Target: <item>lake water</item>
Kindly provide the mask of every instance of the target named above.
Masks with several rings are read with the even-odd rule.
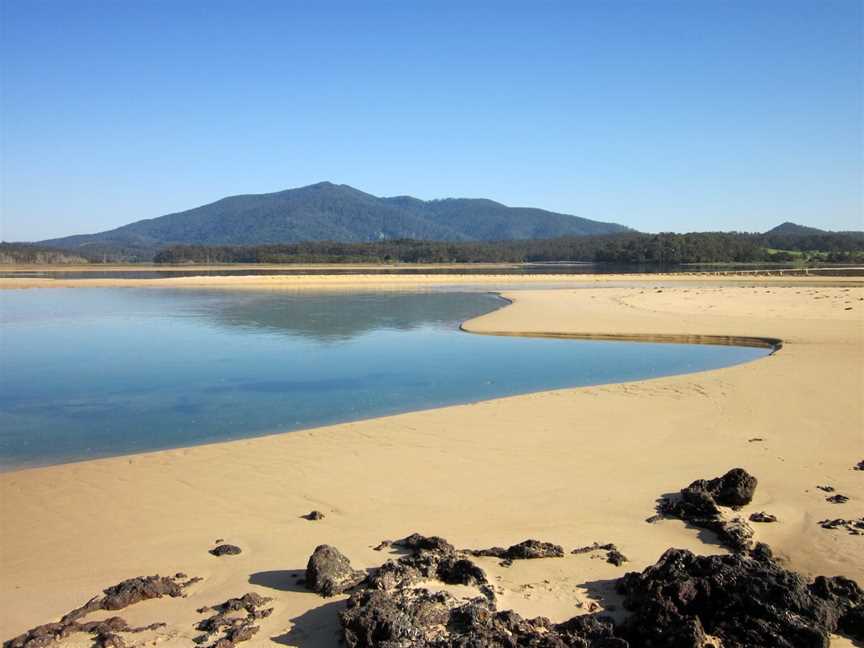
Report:
[[[633,380],[721,367],[760,358],[769,350],[738,347],[589,341],[472,335],[458,330],[459,322],[502,306],[504,301],[492,294],[459,292],[337,294],[239,292],[120,288],[93,289],[0,290],[0,470],[227,440],[548,389]]]

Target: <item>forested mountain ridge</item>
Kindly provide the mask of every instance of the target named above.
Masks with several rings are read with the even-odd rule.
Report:
[[[105,232],[46,240],[41,245],[70,249],[109,245],[118,247],[153,248],[176,244],[209,245],[255,245],[292,243],[312,241],[364,242],[397,239],[452,241],[475,241],[531,239],[618,233],[629,231],[626,227],[538,209],[509,207],[490,200],[456,198],[426,201],[406,196],[380,198],[348,186],[323,182],[305,187],[266,194],[237,195],[185,211],[136,222]]]

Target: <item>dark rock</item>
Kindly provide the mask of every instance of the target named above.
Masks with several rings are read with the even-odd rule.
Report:
[[[848,502],[849,498],[847,496],[840,494],[834,494],[836,495],[826,497],[826,501],[836,504],[840,504]]]
[[[3,648],[42,648],[53,645],[74,633],[84,633],[94,635],[94,645],[98,648],[125,648],[125,642],[116,632],[131,632],[136,633],[161,627],[165,624],[156,623],[140,628],[130,628],[125,620],[116,616],[103,620],[84,623],[77,621],[90,613],[102,610],[119,610],[141,601],[165,596],[174,597],[184,596],[184,589],[201,579],[190,579],[182,582],[178,577],[172,578],[157,576],[139,577],[126,580],[103,591],[104,596],[91,598],[88,602],[64,615],[60,622],[44,624],[36,627],[21,635],[5,642]]]
[[[864,535],[864,517],[856,519],[844,519],[840,518],[836,519],[829,519],[823,520],[818,523],[822,528],[831,530],[838,529],[846,530],[850,535]]]
[[[864,460],[860,460],[857,464],[853,466],[853,470],[860,471],[864,471]]]
[[[664,515],[681,519],[697,527],[707,529],[716,533],[722,543],[734,551],[748,551],[752,546],[753,530],[746,521],[736,518],[729,520],[724,518],[719,506],[737,507],[750,503],[758,480],[742,469],[734,468],[721,477],[710,480],[698,480],[681,490],[679,496],[663,498],[658,505],[658,511]]]
[[[755,437],[748,439],[749,444],[750,443],[756,442],[760,442],[764,441],[764,438],[758,437]]]
[[[618,581],[616,588],[624,597],[624,606],[633,613],[619,629],[619,634],[633,645],[658,647],[701,646],[706,634],[717,637],[725,648],[828,648],[830,633],[838,631],[842,622],[855,626],[857,610],[864,601],[864,594],[853,581],[838,577],[831,578],[819,577],[810,585],[799,575],[786,570],[775,562],[766,545],[759,545],[751,554],[697,556],[686,550],[668,549],[656,564],[639,573],[631,572]]]
[[[834,487],[833,487],[829,485],[817,485],[816,488],[825,492],[826,492],[830,493],[835,491]]]
[[[607,552],[606,559],[607,562],[616,566],[619,566],[629,560],[621,552],[616,549],[614,549]]]
[[[322,511],[314,510],[303,516],[302,517],[308,520],[313,521],[321,520],[325,518],[325,515]]]
[[[434,551],[446,553],[451,553],[455,552],[455,548],[451,544],[441,537],[435,536],[426,537],[417,533],[413,533],[405,538],[392,542],[393,546],[405,548],[415,551]]]
[[[372,549],[375,551],[381,551],[387,548],[393,544],[391,540],[382,540],[377,546]]]
[[[227,544],[221,544],[210,550],[209,553],[215,556],[232,555],[236,555],[241,553],[241,549],[235,545]]]
[[[749,520],[754,522],[761,523],[774,523],[778,521],[777,517],[775,515],[764,512],[754,512],[749,516]]]
[[[254,592],[250,592],[238,598],[231,598],[219,604],[206,608],[201,608],[198,612],[214,611],[212,615],[198,622],[195,627],[205,634],[195,639],[196,643],[203,644],[210,641],[209,648],[232,648],[235,644],[249,640],[259,631],[259,626],[255,625],[256,621],[270,615],[274,609],[264,607],[272,600]],[[242,616],[236,613],[243,611]]]
[[[314,551],[307,564],[305,583],[307,588],[325,597],[335,596],[360,583],[365,577],[365,573],[351,568],[350,561],[334,547],[327,545],[320,545]]]
[[[556,557],[563,557],[564,551],[561,545],[530,539],[511,546],[505,549],[500,547],[494,547],[486,549],[474,550],[467,550],[466,553],[475,556],[489,556],[496,557],[511,561],[513,560],[534,559]]]

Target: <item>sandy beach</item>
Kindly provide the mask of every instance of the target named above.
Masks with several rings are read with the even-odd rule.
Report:
[[[0,279],[0,288],[115,286],[245,288],[250,289],[384,287],[510,283],[523,289],[503,293],[513,304],[464,324],[463,329],[478,334],[557,334],[690,338],[694,336],[778,338],[784,348],[762,360],[719,370],[631,383],[545,392],[252,439],[0,474],[0,638],[5,639],[57,618],[125,577],[181,572],[204,578],[183,598],[145,601],[122,612],[130,624],[168,623],[144,638],[165,646],[191,646],[198,609],[250,591],[271,597],[274,610],[248,645],[336,646],[341,598],[323,599],[296,582],[317,544],[334,544],[360,569],[378,566],[390,554],[373,550],[380,541],[418,533],[443,536],[459,548],[505,546],[531,537],[565,546],[564,558],[524,561],[502,568],[494,558],[477,558],[499,590],[498,607],[561,621],[598,605],[615,616],[622,613],[611,580],[654,563],[669,546],[701,553],[726,553],[711,534],[670,519],[648,524],[658,498],[701,478],[712,478],[740,466],[759,478],[755,498],[741,513],[764,511],[777,515],[778,523],[754,525],[757,539],[770,545],[786,566],[807,575],[843,575],[864,584],[864,536],[819,527],[820,519],[864,516],[864,472],[852,469],[864,456],[864,291],[862,278],[653,275],[387,276],[213,277],[115,280]],[[597,541],[615,543],[630,560],[619,568],[589,554],[571,555],[569,550]],[[242,547],[241,555],[217,558],[207,553],[218,538]],[[817,485],[830,485],[850,501],[831,504]],[[595,283],[597,287],[540,289],[531,284]],[[315,508],[326,513],[323,520],[309,521],[300,517]],[[852,646],[839,638],[831,645]]]

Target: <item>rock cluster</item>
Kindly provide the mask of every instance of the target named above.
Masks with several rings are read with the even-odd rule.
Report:
[[[757,483],[757,479],[739,467],[729,471],[721,477],[709,480],[699,479],[680,491],[678,497],[668,497],[661,499],[658,505],[658,512],[662,515],[681,519],[697,527],[713,531],[718,535],[722,543],[734,551],[740,552],[749,550],[752,546],[753,531],[749,524],[739,517],[726,520],[719,506],[735,509],[750,503],[754,494]]]
[[[188,579],[184,574],[178,574],[173,577],[151,576],[128,579],[103,591],[103,596],[94,597],[82,606],[67,613],[59,622],[44,624],[8,641],[3,644],[4,648],[45,648],[75,633],[86,633],[94,635],[96,648],[124,648],[125,642],[117,632],[141,632],[145,630],[151,630],[164,626],[161,622],[142,627],[132,628],[121,617],[112,617],[103,621],[81,622],[79,620],[90,613],[102,610],[111,611],[118,611],[141,601],[165,596],[176,597],[184,596],[184,590],[201,578]]]
[[[574,549],[571,554],[582,554],[602,551],[606,551],[606,562],[614,565],[619,566],[628,560],[618,549],[614,543],[601,544],[595,541],[593,544]]]
[[[846,530],[850,535],[864,535],[864,517],[856,519],[844,519],[840,518],[834,519],[828,519],[820,521],[819,524],[822,528],[831,530],[838,529]]]
[[[563,549],[553,544],[527,541],[506,549],[498,548],[459,553],[443,538],[412,535],[391,544],[411,550],[411,554],[387,562],[367,579],[349,598],[346,609],[340,614],[344,640],[349,648],[501,648],[515,646],[602,648],[627,648],[627,643],[615,637],[611,620],[594,615],[578,617],[563,624],[553,624],[546,618],[527,620],[512,611],[497,611],[495,596],[482,569],[462,555],[469,553],[512,559],[563,556]],[[434,592],[419,586],[420,581],[431,579],[446,583],[478,586],[483,595],[468,601],[457,599],[446,592]]]
[[[271,599],[252,592],[246,594],[239,598],[231,598],[220,604],[207,608],[200,608],[198,612],[214,611],[211,616],[199,622],[195,627],[204,633],[195,639],[196,644],[204,644],[208,642],[208,648],[232,648],[238,643],[251,639],[258,632],[259,626],[255,624],[260,619],[268,617],[272,613],[273,607],[264,607]]]
[[[628,573],[615,586],[624,597],[624,606],[633,613],[617,632],[634,646],[657,647],[700,647],[710,644],[708,636],[717,638],[724,648],[828,648],[830,633],[841,632],[855,639],[864,638],[862,619],[864,594],[854,582],[841,577],[819,577],[812,583],[776,564],[767,546],[760,544],[749,554],[697,556],[686,550],[668,549],[656,564],[639,573]]]

